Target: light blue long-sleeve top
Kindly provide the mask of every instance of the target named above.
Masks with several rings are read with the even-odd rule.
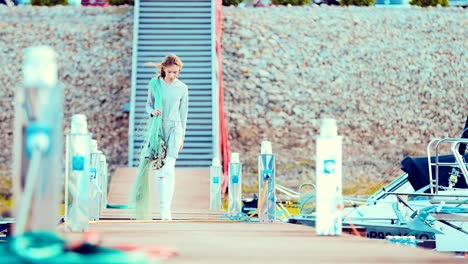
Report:
[[[167,144],[167,156],[175,158],[178,158],[179,149],[185,137],[188,109],[188,87],[184,83],[177,79],[170,84],[166,83],[161,77],[160,79],[152,78],[160,82],[162,101],[162,123],[163,137]],[[149,116],[155,110],[154,106],[155,102],[153,88],[149,85],[146,109]]]

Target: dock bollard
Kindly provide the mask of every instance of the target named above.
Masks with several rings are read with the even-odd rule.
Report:
[[[231,159],[229,163],[229,177],[228,190],[229,194],[228,205],[228,211],[229,215],[234,216],[241,213],[242,205],[242,164],[239,159],[239,153],[232,152],[231,155]]]
[[[89,197],[89,220],[95,221],[99,219],[100,211],[100,205],[102,198],[101,196],[102,192],[98,182],[101,177],[102,172],[101,169],[101,161],[102,152],[98,150],[97,140],[91,140],[91,152],[90,156],[91,160],[90,176]]]
[[[24,50],[22,70],[23,74],[23,86],[15,91],[15,122],[13,168],[13,192],[15,203],[16,224],[14,230],[15,235],[22,235],[25,231],[36,230],[55,232],[59,211],[61,189],[59,185],[63,174],[62,166],[63,154],[63,115],[63,87],[58,83],[57,54],[50,46],[34,46]]]
[[[68,171],[66,180],[65,223],[65,230],[76,232],[85,231],[89,229],[89,196],[90,174],[91,140],[91,135],[88,131],[86,115],[78,114],[71,117],[71,130],[70,134],[67,138],[67,153]]]
[[[259,210],[258,215],[260,222],[274,222],[276,215],[276,203],[275,180],[275,155],[272,154],[272,149],[271,142],[267,141],[263,141],[261,145],[261,153],[258,159],[259,190],[258,196],[260,202],[265,188],[267,188],[263,204],[258,204]],[[268,180],[268,186],[265,185]]]
[[[316,181],[317,195],[316,199],[317,203],[316,216],[316,233],[319,235],[329,235],[334,236],[342,234],[342,221],[343,209],[342,186],[342,137],[337,135],[337,129],[336,120],[332,119],[323,119],[320,130],[320,135],[316,140]]]
[[[210,168],[210,201],[209,210],[212,211],[221,211],[222,209],[221,188],[222,180],[221,175],[222,177],[222,168],[220,162],[218,158],[213,158],[212,165]]]
[[[100,164],[101,172],[101,176],[99,179],[99,185],[101,189],[102,196],[100,197],[102,198],[101,202],[100,211],[102,212],[105,207],[106,209],[107,205],[108,183],[108,167],[107,160],[105,155],[101,155],[100,160],[101,166]]]

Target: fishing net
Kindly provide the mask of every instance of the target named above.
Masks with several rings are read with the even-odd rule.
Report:
[[[144,136],[144,143],[140,152],[139,163],[136,178],[133,184],[129,200],[129,207],[134,210],[134,217],[139,220],[151,219],[150,191],[150,173],[152,169],[160,169],[164,164],[166,148],[164,141],[162,138],[162,114],[151,118],[147,120],[146,128],[142,133]],[[162,109],[162,103],[159,79],[154,78],[149,82],[150,89],[152,89],[154,94],[155,102],[154,108]]]

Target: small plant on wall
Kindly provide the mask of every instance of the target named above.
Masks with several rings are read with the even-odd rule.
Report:
[[[244,1],[242,0],[223,0],[222,3],[225,6],[232,6],[230,5],[236,6],[242,2]]]
[[[109,5],[132,5],[133,7],[134,3],[134,0],[108,0]]]
[[[353,5],[356,6],[371,6],[375,4],[375,0],[341,0],[340,3],[340,5],[345,6]]]
[[[47,6],[64,5],[68,5],[68,0],[31,0],[31,5],[43,6]]]
[[[411,0],[410,3],[412,5],[414,5],[424,7],[435,6],[439,5],[445,7],[449,6],[448,5],[448,0]]]
[[[296,6],[310,4],[311,1],[309,0],[273,0],[271,1],[273,4],[282,5],[288,5],[288,4]]]

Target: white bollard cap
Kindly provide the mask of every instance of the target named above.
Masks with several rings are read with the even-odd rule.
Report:
[[[263,141],[261,144],[261,154],[272,154],[272,145],[270,141]]]
[[[321,136],[330,137],[337,136],[337,124],[335,119],[330,118],[329,118],[322,119],[322,121],[320,130],[320,134]]]
[[[86,116],[82,114],[75,114],[77,115],[73,115],[71,119],[71,133],[80,133],[84,134],[88,133],[87,120]]]
[[[213,158],[212,162],[212,166],[221,166],[220,161],[218,158]]]
[[[232,152],[231,154],[231,158],[230,162],[233,163],[240,163],[239,157],[239,153],[235,152]]]
[[[91,140],[91,148],[92,152],[97,152],[98,150],[97,140]]]
[[[46,87],[51,88],[55,87],[58,81],[57,72],[57,54],[51,47],[47,46],[33,46],[35,47],[30,47],[24,50],[23,71],[23,81],[25,87]]]

